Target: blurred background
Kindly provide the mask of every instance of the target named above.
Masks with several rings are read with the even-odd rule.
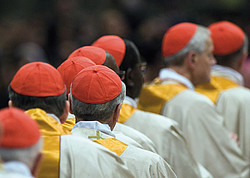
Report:
[[[223,20],[227,20],[237,24],[250,36],[250,1],[246,0],[191,0],[187,1],[177,0],[107,0],[103,1],[97,0],[38,0],[11,0],[7,1],[1,1],[0,10],[0,108],[7,107],[8,99],[7,88],[12,78],[18,69],[24,64],[31,61],[42,61],[47,62],[57,67],[64,61],[71,52],[77,48],[85,45],[89,45],[102,35],[113,34],[132,40],[138,47],[141,53],[142,57],[147,63],[149,67],[163,65],[160,54],[161,46],[161,40],[166,30],[172,25],[185,21],[197,23],[206,26],[216,21]],[[248,72],[247,67],[244,71]]]

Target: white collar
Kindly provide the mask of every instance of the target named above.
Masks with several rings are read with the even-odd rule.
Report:
[[[163,68],[165,69],[161,69],[159,75],[160,79],[164,80],[165,79],[172,79],[177,81],[183,84],[187,87],[192,90],[194,90],[194,85],[185,77],[179,74],[173,70],[169,68]]]
[[[123,102],[125,104],[127,104],[135,108],[137,108],[137,104],[135,100],[132,98],[128,96],[126,96]]]
[[[55,115],[50,113],[47,113],[47,115],[52,117],[53,118],[59,123],[61,124],[61,122],[59,118]]]
[[[5,162],[3,165],[4,170],[6,170],[8,172],[12,172],[17,173],[26,177],[27,175],[27,178],[33,178],[33,177],[27,165],[22,162],[16,161],[7,161],[9,162]]]
[[[74,118],[75,118],[75,115],[69,112],[68,115],[67,119]]]
[[[212,75],[217,76],[222,76],[230,79],[234,81],[240,85],[243,86],[244,84],[244,80],[241,74],[235,70],[229,67],[227,67],[219,65],[216,65],[212,66]]]
[[[76,128],[87,128],[97,130],[109,135],[115,138],[115,136],[113,132],[111,130],[108,124],[103,124],[97,121],[80,121],[76,123],[72,129],[73,131]]]

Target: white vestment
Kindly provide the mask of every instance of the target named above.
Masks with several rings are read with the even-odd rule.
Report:
[[[158,154],[168,162],[171,166],[175,172],[178,177],[190,177],[194,178],[197,177],[201,177],[205,178],[212,177],[210,173],[202,166],[195,160],[187,145],[186,141],[179,127],[177,122],[171,119],[164,116],[148,112],[143,111],[136,109],[136,105],[135,100],[126,96],[120,114],[119,121],[126,117],[123,123],[124,124],[133,128],[141,132],[150,138],[154,143],[156,147]]]
[[[219,96],[216,103],[218,111],[224,116],[224,125],[229,131],[237,134],[239,141],[239,145],[243,152],[246,157],[250,160],[250,128],[249,130],[250,122],[250,90],[242,86],[244,82],[243,83],[243,78],[240,73],[230,68],[217,65],[212,68],[212,75],[221,77],[230,80],[239,86],[226,89],[220,92]]]
[[[178,122],[181,129],[187,141],[187,143],[195,159],[199,162],[216,178],[225,177],[249,177],[249,163],[243,156],[242,152],[234,141],[230,138],[229,133],[223,126],[223,117],[219,115],[213,103],[206,97],[193,91],[193,86],[190,87],[191,82],[184,77],[169,69],[163,69],[165,72],[160,74],[161,84],[152,84],[145,87],[142,91],[142,96],[146,97],[144,92],[146,92],[149,100],[155,101],[154,97],[157,96],[163,101],[165,100],[160,96],[167,96],[169,93],[156,93],[157,88],[160,87],[168,89],[168,87],[172,87],[171,90],[172,91],[181,86],[185,86],[190,89],[182,90],[165,102],[160,109],[161,114],[171,118]],[[143,106],[143,98],[140,97],[139,103]],[[180,77],[184,80],[179,80]],[[150,96],[151,92],[153,96]]]
[[[143,177],[148,178],[155,177],[176,177],[176,175],[175,174],[166,161],[157,154],[154,153],[149,151],[132,146],[127,145],[123,152],[120,154],[120,158],[125,162],[128,167],[128,168],[135,176],[136,177]],[[109,131],[106,132],[98,130],[94,130],[89,124],[87,125],[84,124],[85,121],[80,121],[73,127],[72,132],[73,135],[79,136],[93,140],[98,140],[98,138],[102,140],[104,140],[108,138],[114,138],[114,136],[106,133],[109,133]],[[97,121],[86,121],[88,122],[95,122]],[[100,123],[100,125],[104,125],[102,124]]]
[[[134,177],[130,172],[122,160],[117,155],[105,148],[96,143],[91,142],[87,139],[80,138],[72,135],[66,135],[72,133],[67,130],[64,130],[63,126],[58,122],[58,118],[52,114],[48,114],[44,111],[38,108],[26,111],[31,117],[33,119],[38,123],[40,131],[42,135],[44,143],[42,152],[44,157],[43,158],[38,175],[43,178],[47,177],[49,178],[53,177],[68,178],[103,177],[103,178],[110,177],[115,177],[113,178],[122,177],[120,178]]]

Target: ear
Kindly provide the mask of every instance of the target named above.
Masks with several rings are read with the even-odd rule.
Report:
[[[192,69],[194,69],[198,60],[197,55],[198,54],[194,51],[190,51],[187,55],[185,59],[186,62],[187,60],[188,67]]]
[[[8,105],[10,108],[14,107],[12,100],[9,100],[8,103]]]
[[[125,75],[126,75],[125,80],[126,85],[132,87],[130,86],[134,86],[133,76],[133,72],[131,71],[134,71],[130,68],[128,68]]]
[[[69,110],[70,105],[68,100],[66,100],[65,105],[64,112],[60,118],[60,119],[62,125],[66,120],[68,116]]]
[[[71,96],[69,92],[68,96],[69,106],[69,112],[72,114],[74,114],[72,108],[71,100]]]
[[[37,176],[39,169],[40,166],[43,158],[43,154],[41,153],[40,152],[37,156],[36,160],[34,161],[34,165],[32,169],[31,170],[32,175],[35,177],[37,177]]]
[[[242,55],[239,61],[239,64],[238,65],[240,69],[243,65],[246,59],[247,59],[248,53],[249,52],[245,51],[242,53]]]
[[[113,120],[115,123],[119,121],[118,120],[120,112],[122,105],[122,103],[121,103],[119,104],[118,104],[116,108],[114,113]]]
[[[121,103],[117,105],[114,112],[112,120],[112,125],[110,125],[112,131],[118,121],[121,108],[122,104],[123,103]]]

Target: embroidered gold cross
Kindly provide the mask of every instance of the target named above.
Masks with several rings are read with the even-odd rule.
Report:
[[[96,138],[98,140],[105,139],[100,136],[100,132],[98,131],[96,131],[96,136],[88,136],[89,139],[94,138]]]

